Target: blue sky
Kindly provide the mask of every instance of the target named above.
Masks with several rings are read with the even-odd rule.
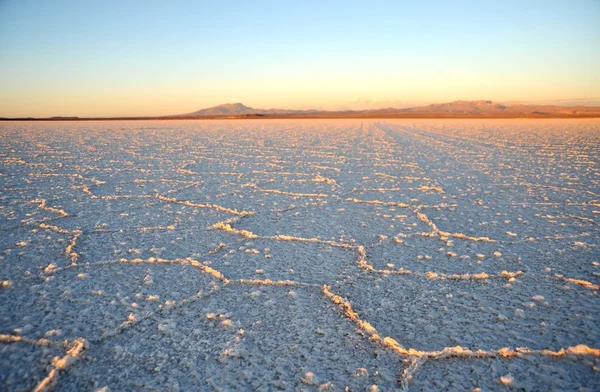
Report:
[[[398,107],[460,99],[489,99],[497,101],[545,101],[583,99],[600,100],[600,0],[554,1],[374,1],[366,2],[218,1],[134,1],[0,0],[0,116],[77,115],[81,116],[156,115],[183,113],[226,102],[241,102],[257,108],[361,108],[391,106]]]

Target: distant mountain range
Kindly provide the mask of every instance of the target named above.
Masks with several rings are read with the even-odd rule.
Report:
[[[600,107],[509,104],[495,103],[489,100],[463,101],[459,101],[408,108],[389,108],[362,110],[328,111],[310,110],[266,109],[256,109],[246,106],[240,103],[225,104],[174,117],[197,118],[233,117],[237,118],[252,117],[337,117],[342,118],[347,117],[351,118],[356,117],[407,117],[457,118],[484,117],[513,118],[524,117],[600,117]]]
[[[460,100],[447,103],[434,104],[409,108],[388,108],[364,110],[350,110],[334,111],[312,110],[268,109],[257,109],[246,106],[241,103],[230,103],[199,110],[186,114],[163,116],[93,118],[65,117],[37,118],[0,118],[0,120],[88,120],[157,119],[186,119],[247,118],[571,118],[600,117],[600,106],[558,106],[554,105],[508,104],[495,103],[487,100],[467,101]]]
[[[280,115],[293,114],[316,113],[317,111],[290,110],[282,109],[256,109],[246,106],[241,103],[230,103],[199,110],[189,114],[181,115],[184,117],[206,117],[229,116],[252,115]]]

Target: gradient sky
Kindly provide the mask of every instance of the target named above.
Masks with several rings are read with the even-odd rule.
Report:
[[[240,102],[257,108],[343,108],[398,107],[463,99],[490,99],[496,101],[544,101],[580,99],[600,101],[600,0],[550,1],[360,1],[228,1],[164,1],[0,0],[0,117],[69,115],[86,116],[161,115],[184,113],[227,102]]]

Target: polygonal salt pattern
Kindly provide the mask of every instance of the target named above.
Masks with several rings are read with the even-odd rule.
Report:
[[[345,120],[153,121],[1,123],[0,133],[0,383],[15,391],[52,387],[58,390],[227,390],[474,390],[514,389],[519,390],[593,390],[599,383],[600,338],[598,300],[600,269],[597,216],[600,212],[600,122],[592,120]]]

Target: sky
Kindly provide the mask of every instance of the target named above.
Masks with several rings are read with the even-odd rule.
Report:
[[[0,117],[45,116],[135,116],[181,114],[228,102],[241,102],[254,108],[323,109],[357,109],[387,107],[404,107],[457,100],[487,99],[500,102],[587,103],[600,104],[600,0],[410,1],[253,1],[51,0],[0,0]]]

